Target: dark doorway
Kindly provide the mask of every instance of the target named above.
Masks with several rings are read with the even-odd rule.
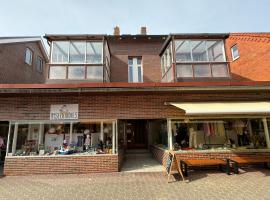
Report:
[[[0,176],[1,176],[3,172],[2,172],[3,170],[4,162],[6,154],[7,140],[8,135],[9,123],[8,121],[0,121]]]
[[[147,148],[147,135],[146,120],[128,120],[126,123],[126,133],[127,149],[143,149]]]

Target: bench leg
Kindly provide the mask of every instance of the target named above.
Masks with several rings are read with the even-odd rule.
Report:
[[[234,168],[234,172],[235,174],[239,174],[239,167],[237,162],[234,162],[233,164]]]
[[[230,175],[230,160],[228,158],[226,161],[226,171],[227,175]]]
[[[181,161],[180,162],[180,166],[184,176],[187,177],[188,175],[187,164],[185,162]]]
[[[267,162],[264,162],[264,166],[266,169],[270,169]]]
[[[223,171],[222,165],[220,164],[219,163],[218,167],[220,171]]]

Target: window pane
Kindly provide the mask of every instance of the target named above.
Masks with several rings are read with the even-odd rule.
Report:
[[[98,82],[102,82],[103,80],[103,67],[101,66],[91,66],[87,67],[87,79],[91,79],[93,81]]]
[[[70,63],[84,63],[85,61],[85,53],[86,43],[84,42],[71,42],[70,45]]]
[[[86,62],[89,63],[96,64],[103,63],[102,58],[102,53],[103,49],[102,47],[103,43],[101,42],[87,42],[87,47]]]
[[[137,58],[137,65],[141,65],[141,58]]]
[[[129,82],[133,82],[133,70],[132,66],[129,66],[129,71],[128,69],[129,77]]]
[[[193,74],[192,65],[177,65],[177,77],[193,77]]]
[[[52,79],[66,79],[66,67],[56,66],[53,67],[52,65],[50,68],[49,74],[49,78]]]
[[[239,53],[238,50],[237,45],[235,45],[231,48],[233,60],[238,58],[239,57]]]
[[[202,64],[198,65],[194,65],[194,76],[197,77],[211,77],[211,70],[209,65],[205,65]]]
[[[25,57],[25,62],[30,65],[32,65],[32,51],[30,49],[26,48]]]
[[[69,43],[69,41],[60,41],[56,42],[53,42],[52,55],[52,62],[59,63],[68,62]]]
[[[207,46],[208,53],[209,59],[209,61],[225,61],[225,57],[223,49],[223,41],[208,41],[206,42]]]
[[[167,73],[167,80],[168,82],[172,82],[174,79],[173,74],[173,70],[172,69],[174,68],[170,68]]]
[[[213,77],[228,77],[228,71],[227,64],[213,64],[212,67],[212,73]]]
[[[168,48],[167,51],[167,67],[170,68],[171,64],[171,55],[170,48]]]
[[[43,72],[43,60],[39,57],[38,56],[36,63],[37,61],[36,65],[37,71],[41,73]]]
[[[71,79],[85,79],[85,67],[83,66],[71,66],[69,67],[68,68],[68,78]]]
[[[142,68],[140,67],[138,67],[138,82],[142,82],[142,70],[141,72]]]
[[[176,39],[175,44],[176,60],[177,62],[186,61],[191,61],[191,55],[190,42],[186,40],[177,40]]]
[[[207,61],[207,55],[206,50],[205,41],[191,41],[192,54],[193,60],[194,61]]]

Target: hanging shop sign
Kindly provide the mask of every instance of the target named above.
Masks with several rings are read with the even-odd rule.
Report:
[[[61,104],[59,105],[51,105],[50,114],[50,120],[71,120],[78,119],[78,104]]]

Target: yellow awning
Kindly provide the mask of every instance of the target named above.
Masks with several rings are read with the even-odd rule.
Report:
[[[195,115],[216,114],[265,114],[270,113],[270,102],[212,102],[196,103],[198,102],[193,103],[189,102],[190,103],[184,102],[178,103],[170,102],[172,103],[167,103],[180,109],[185,111],[186,115]]]

